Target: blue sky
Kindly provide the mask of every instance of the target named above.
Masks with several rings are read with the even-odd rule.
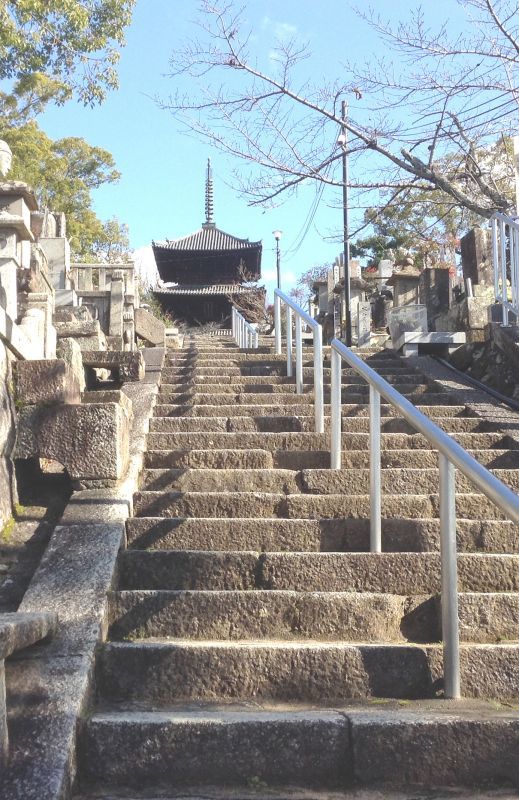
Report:
[[[115,216],[129,225],[132,247],[141,252],[153,239],[174,238],[185,235],[199,228],[204,219],[204,182],[206,159],[212,158],[215,189],[215,219],[217,226],[237,236],[263,241],[263,275],[269,289],[273,286],[275,255],[274,229],[281,229],[283,288],[290,289],[298,275],[314,265],[332,261],[341,249],[341,245],[326,240],[341,228],[341,210],[331,206],[340,200],[339,189],[327,190],[305,240],[297,252],[289,254],[302,228],[314,197],[314,189],[304,190],[278,208],[266,210],[248,205],[228,184],[233,163],[207,143],[181,133],[181,126],[169,112],[160,109],[154,99],[157,95],[165,100],[178,87],[168,76],[170,54],[187,38],[196,34],[197,1],[193,0],[137,0],[133,19],[119,65],[120,89],[110,95],[103,105],[94,109],[85,109],[72,103],[62,108],[50,109],[39,122],[51,137],[79,136],[112,152],[122,176],[120,183],[102,188],[95,193],[95,210],[102,219]],[[304,64],[313,80],[336,75],[345,59],[363,60],[380,47],[370,30],[353,12],[345,0],[322,0],[318,3],[301,0],[250,0],[247,15],[254,32],[254,48],[266,60],[277,36],[289,31],[308,41],[315,56]],[[460,13],[454,0],[435,0],[432,12],[436,21],[451,17],[458,22]],[[392,18],[413,7],[415,3],[397,5],[393,0],[374,0],[372,6],[385,17]]]

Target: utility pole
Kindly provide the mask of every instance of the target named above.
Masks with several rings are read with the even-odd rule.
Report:
[[[280,258],[280,239],[283,232],[279,230],[272,231],[276,241],[276,262],[277,284],[277,288],[281,290],[281,281]]]
[[[343,238],[344,260],[344,292],[345,314],[345,343],[347,347],[351,347],[352,343],[352,330],[351,313],[350,290],[350,250],[348,216],[348,157],[347,153],[348,137],[347,129],[345,125],[347,117],[347,103],[342,100],[342,130],[339,140],[342,147],[342,174],[343,196]]]

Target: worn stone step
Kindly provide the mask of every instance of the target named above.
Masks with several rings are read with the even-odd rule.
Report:
[[[193,492],[274,492],[287,494],[304,493],[327,495],[369,493],[370,474],[368,469],[318,470],[305,470],[301,471],[272,469],[185,469],[177,468],[165,470],[145,469],[140,478],[140,490],[155,491],[163,490]],[[436,493],[439,481],[438,470],[395,469],[391,468],[381,470],[382,490],[388,494],[405,494],[411,486],[416,494]],[[519,474],[517,470],[493,470],[494,475],[513,489],[519,489]],[[468,494],[475,490],[470,481],[458,472],[456,479],[457,491]]]
[[[240,787],[226,787],[191,786],[187,789],[168,789],[165,795],[161,790],[160,797],[136,790],[129,789],[125,791],[124,795],[100,792],[74,795],[74,800],[380,800],[380,791],[368,789],[323,790],[292,786],[276,787],[266,785],[259,790]],[[435,791],[434,800],[511,800],[509,793],[499,788],[470,790],[465,787],[443,787]],[[430,790],[425,787],[412,790],[406,788],[384,792],[384,800],[431,800]],[[249,785],[256,786],[257,782],[253,779]]]
[[[202,370],[181,368],[182,370],[172,370],[166,369],[162,371],[162,384],[176,384],[184,382],[189,382],[195,385],[201,384],[205,382],[221,384],[252,385],[295,385],[295,377],[284,375],[243,375],[235,368],[230,368],[224,372],[210,374]],[[404,382],[427,382],[423,375],[412,370],[403,368],[395,369],[383,368],[379,373],[389,382],[399,381]],[[342,377],[344,384],[365,383],[364,378],[354,371],[342,371]],[[303,368],[303,382],[313,384],[314,375],[312,368]],[[332,370],[326,367],[323,371],[324,380],[329,382]]]
[[[159,559],[145,556],[141,561],[137,556],[123,563],[123,585],[127,582],[125,569],[134,561],[144,563],[142,586],[136,590],[113,593],[110,606],[111,637],[120,639],[130,637],[146,638],[160,636],[191,639],[238,640],[262,639],[289,640],[316,640],[352,642],[436,642],[441,640],[441,619],[439,599],[427,595],[409,596],[392,593],[334,591],[310,592],[283,590],[168,591],[163,589],[150,595],[142,592],[157,590],[154,585],[148,586],[149,566]],[[519,642],[519,592],[500,592],[496,593],[460,592],[459,599],[460,641],[477,643]],[[167,583],[169,575],[153,576],[149,583]],[[164,571],[174,558],[165,561]]]
[[[436,553],[302,553],[295,552],[265,553],[241,551],[214,552],[210,551],[148,551],[128,550],[121,553],[120,564],[121,578],[119,587],[128,589],[223,590],[239,589],[286,590],[305,592],[387,592],[391,594],[412,595],[434,594],[440,590],[440,555]],[[504,555],[463,553],[458,555],[458,590],[465,592],[514,592],[519,590],[519,557],[515,555]]]
[[[403,786],[517,785],[517,750],[519,746],[519,719],[512,709],[496,710],[495,704],[460,704],[417,701],[403,707],[396,703],[385,706],[366,704],[347,705],[338,709],[298,710],[298,706],[252,710],[247,705],[229,710],[222,706],[197,708],[190,705],[180,705],[169,711],[139,711],[125,710],[98,712],[85,721],[80,732],[80,778],[83,785],[105,789],[112,786],[152,789],[156,786],[200,786],[200,782],[228,787],[250,785],[252,777],[258,785],[279,786],[294,785],[323,788],[388,784]]]
[[[330,519],[346,517],[357,517],[368,519],[371,514],[369,494],[344,495],[340,494],[288,494],[261,492],[236,492],[152,491],[142,490],[134,493],[134,514],[138,517],[275,517],[286,519]],[[434,518],[439,516],[439,494],[386,494],[382,496],[382,516],[395,518],[406,517],[411,519]],[[458,494],[456,496],[456,515],[464,519],[504,519],[503,514],[488,498],[480,494]]]
[[[298,472],[290,470],[280,470],[271,468],[263,469],[189,469],[153,470],[147,469],[141,474],[140,485],[142,490],[156,491],[163,490],[173,490],[187,492],[243,492],[296,493],[301,490],[300,481],[301,477]]]
[[[275,450],[269,451],[258,449],[189,449],[179,449],[148,450],[145,455],[145,465],[150,468],[188,467],[197,468],[264,468],[271,467],[298,470],[306,468],[330,468],[330,450]],[[388,449],[381,453],[381,463],[384,468],[436,469],[438,465],[438,454],[433,450]],[[519,469],[519,449],[510,450],[498,448],[467,451],[477,460],[488,468],[499,469]],[[348,449],[342,451],[342,464],[344,468],[369,468],[369,453],[365,447],[363,450]]]
[[[324,495],[337,494],[355,494],[369,492],[370,480],[370,474],[369,469],[345,469],[337,470],[325,469],[309,470],[302,470],[299,482],[300,491],[307,493]],[[410,489],[417,494],[435,493],[438,489],[439,474],[437,469],[383,468],[381,472],[382,493],[405,495]],[[519,470],[510,470],[494,469],[490,471],[500,480],[514,490],[519,489]],[[456,475],[456,491],[465,494],[477,492],[470,480],[457,470]]]
[[[135,549],[192,550],[233,550],[331,552],[369,551],[369,520],[348,519],[315,520],[196,518],[133,517],[126,522],[128,546]],[[457,519],[457,545],[459,552],[519,553],[519,538],[516,527],[512,522],[497,520],[482,521]],[[406,552],[426,552],[439,550],[440,535],[438,519],[383,519],[382,524],[383,551]]]
[[[123,786],[148,789],[152,787],[196,785],[200,783],[247,786],[253,780],[274,784],[294,783],[305,786],[332,787],[345,784],[350,768],[349,738],[348,725],[343,715],[334,711],[271,712],[254,710],[230,711],[226,710],[208,711],[187,708],[181,710],[133,713],[124,711],[97,713],[84,722],[80,735],[80,777],[83,783],[92,787]]]
[[[154,641],[112,642],[102,649],[98,665],[97,680],[102,700],[115,703],[138,702],[160,707],[179,701],[202,700],[207,701],[304,702],[320,704],[333,704],[368,698],[390,698],[411,699],[436,697],[442,684],[442,648],[437,645],[351,643],[296,641],[292,642],[268,641],[239,642],[168,640],[158,638]],[[519,674],[519,644],[485,646],[462,643],[460,652],[461,682],[464,698],[482,697],[501,699],[516,699]]]
[[[209,405],[199,406],[157,403],[154,409],[154,417],[176,417],[180,416],[193,417],[233,417],[236,413],[236,405]],[[464,405],[433,405],[417,406],[418,410],[432,418],[460,417],[469,418]],[[369,417],[369,403],[352,404],[342,403],[342,417]],[[278,416],[283,415],[298,415],[308,416],[309,410],[305,404],[300,406],[291,406],[281,405],[270,408],[268,413]],[[266,409],[262,406],[249,405],[240,407],[239,416],[263,416]],[[385,404],[383,417],[393,417],[398,416],[398,412],[392,406]],[[324,404],[325,415],[329,418],[331,411],[330,404]]]
[[[311,432],[315,430],[315,416],[306,414],[282,415],[272,414],[269,409],[269,414],[256,416],[249,415],[209,417],[155,417],[150,420],[150,432],[183,431],[234,431],[299,432]],[[471,417],[435,417],[434,421],[439,427],[448,432],[497,432],[501,429],[502,423]],[[382,416],[381,421],[381,432],[415,434],[415,429],[405,420],[395,416]],[[370,425],[368,417],[342,415],[342,431],[347,432],[369,432]],[[325,417],[325,431],[329,431],[331,424],[330,417]]]
[[[307,432],[285,433],[197,433],[180,432],[176,433],[150,433],[147,438],[148,450],[174,450],[194,447],[198,449],[237,449],[296,450],[300,451],[311,450],[330,450],[329,435]],[[456,433],[451,437],[464,448],[472,450],[483,449],[519,449],[519,441],[506,434],[494,433]],[[382,450],[422,449],[429,450],[430,446],[427,440],[420,434],[409,435],[405,434],[383,433],[381,437]],[[369,450],[369,433],[342,433],[342,447],[346,450]]]
[[[110,636],[116,639],[164,636],[183,639],[242,640],[268,639],[277,640],[312,640],[368,642],[438,641],[440,637],[437,603],[429,597],[409,597],[391,594],[349,592],[237,591],[142,591],[156,587],[143,585],[139,590],[114,592],[110,601]],[[146,564],[158,559],[144,558],[144,585],[150,577]],[[135,558],[123,563],[123,586],[128,583],[126,569]],[[514,626],[508,625],[507,630],[518,630],[517,620]],[[505,610],[513,603],[500,602]],[[168,576],[162,574],[162,584]],[[499,610],[493,614],[499,620]],[[164,558],[165,564],[173,562]]]
[[[305,518],[362,517],[366,518],[370,516],[369,496],[360,494],[347,496],[334,494],[327,495],[294,494],[287,495],[285,503],[279,508],[279,516],[290,518]],[[439,517],[439,494],[398,494],[392,495],[385,493],[381,499],[382,516],[397,518],[404,516],[412,518]],[[503,513],[485,495],[473,493],[457,493],[455,500],[456,517],[468,519],[505,519]]]
[[[210,384],[205,384],[202,392],[198,392],[196,387],[189,388],[184,391],[179,391],[179,387],[165,384],[161,386],[158,398],[159,402],[183,404],[187,401],[202,405],[234,402],[246,404],[295,403],[313,403],[313,386],[309,384],[304,385],[303,394],[295,394],[295,386],[261,386],[250,392],[251,387],[245,387],[250,391],[241,391],[244,387],[230,385]],[[426,384],[410,383],[400,383],[392,385],[400,394],[422,403],[432,403],[440,393],[440,389],[432,390]],[[342,393],[342,399],[347,403],[362,402],[363,397],[369,397],[369,387],[361,384],[343,384]],[[324,386],[324,399],[329,402],[329,387]]]

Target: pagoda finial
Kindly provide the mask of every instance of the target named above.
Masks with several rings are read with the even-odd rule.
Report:
[[[206,225],[214,225],[213,193],[213,184],[211,162],[208,157],[207,166],[206,185],[205,196]]]

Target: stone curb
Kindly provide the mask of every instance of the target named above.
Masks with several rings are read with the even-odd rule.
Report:
[[[116,488],[83,490],[74,492],[51,538],[49,545],[18,610],[25,612],[45,611],[58,612],[60,624],[57,636],[47,644],[12,657],[8,663],[7,678],[8,706],[14,710],[11,728],[12,753],[9,770],[0,779],[0,796],[14,800],[64,800],[69,797],[76,772],[76,729],[81,716],[87,711],[92,691],[96,647],[106,634],[107,594],[113,586],[118,552],[125,544],[125,522],[132,511],[132,500],[142,465],[149,422],[157,398],[160,373],[154,364],[153,381],[126,385],[122,389],[133,402],[134,417],[130,445],[130,461],[127,475]]]

